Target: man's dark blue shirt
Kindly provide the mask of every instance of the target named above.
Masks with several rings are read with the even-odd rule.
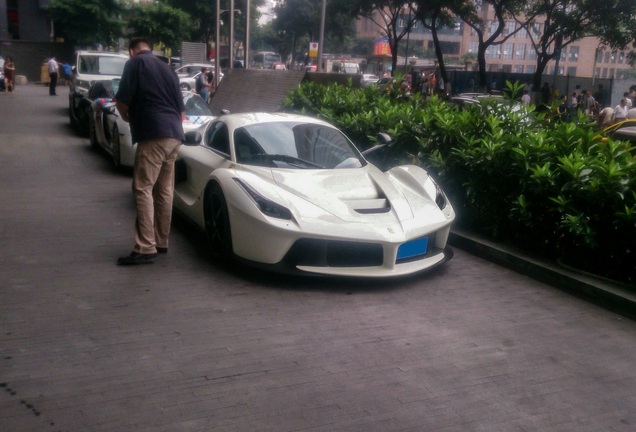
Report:
[[[149,51],[142,51],[129,59],[124,68],[119,88],[115,97],[119,101],[128,105],[131,132],[133,143],[162,138],[172,138],[184,141],[184,136],[181,113],[185,111],[183,100],[179,86],[179,80],[177,74],[171,69],[169,65],[156,57]]]

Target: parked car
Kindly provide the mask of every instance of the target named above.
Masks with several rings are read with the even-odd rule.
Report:
[[[184,77],[192,75],[193,73],[200,72],[203,67],[207,68],[214,71],[214,65],[213,61],[208,63],[189,63],[181,66],[175,69],[175,71],[180,77]]]
[[[182,91],[188,91],[196,89],[196,81],[202,73],[200,69],[197,70],[193,70],[190,75],[179,74],[180,87]],[[219,72],[219,80],[222,80],[224,74]],[[214,69],[210,67],[212,75],[214,75]]]
[[[94,81],[101,80],[107,80],[121,77],[124,66],[129,57],[127,54],[113,52],[91,51],[77,51],[74,55],[71,74],[69,92],[69,116],[71,125],[83,132],[87,132],[89,128],[91,103],[92,101],[88,96],[90,88]]]
[[[629,119],[627,120],[621,121],[609,126],[602,131],[602,135],[606,137],[610,137],[615,140],[624,140],[636,144],[636,119]]]
[[[382,77],[376,82],[377,86],[379,92],[384,93],[386,92],[388,88],[395,80],[393,77]]]
[[[181,146],[176,164],[174,207],[204,231],[212,248],[220,257],[235,258],[260,267],[283,272],[360,277],[390,277],[407,275],[429,269],[450,259],[452,252],[446,245],[455,212],[443,192],[423,168],[412,165],[399,166],[384,172],[368,162],[349,139],[333,125],[315,118],[283,113],[242,113],[218,116],[201,130],[187,133],[185,144]],[[373,150],[389,142],[388,136],[382,135],[384,143],[369,150]]]
[[[377,84],[380,79],[377,75],[369,74],[363,74],[359,84],[363,87],[367,87],[373,84]]]
[[[92,101],[90,113],[89,134],[90,143],[94,147],[102,147],[111,157],[115,168],[133,166],[136,148],[131,137],[129,124],[121,118],[115,106],[114,98],[119,86],[120,79],[113,79],[94,82],[89,91],[89,97]],[[192,92],[182,92],[186,111],[186,118],[183,123],[184,132],[198,129],[211,120],[213,116],[208,106],[199,95]]]

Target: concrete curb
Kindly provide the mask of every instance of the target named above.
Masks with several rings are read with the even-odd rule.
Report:
[[[453,246],[542,282],[629,318],[636,319],[636,287],[631,286],[562,267],[556,263],[534,258],[521,251],[499,245],[479,236],[457,229],[453,229],[448,242]]]

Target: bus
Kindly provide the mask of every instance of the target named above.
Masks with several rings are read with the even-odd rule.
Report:
[[[273,65],[277,63],[281,63],[281,55],[273,52],[265,51],[261,51],[263,52],[258,52],[253,55],[253,59],[251,67],[255,69],[271,69]]]

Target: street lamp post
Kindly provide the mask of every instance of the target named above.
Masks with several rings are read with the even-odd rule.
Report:
[[[215,72],[214,87],[215,93],[220,81],[220,27],[220,16],[221,12],[220,7],[220,0],[216,0],[216,6],[215,35]]]
[[[230,15],[229,22],[230,22],[229,27],[229,63],[228,68],[233,70],[234,64],[234,11],[235,13],[234,6],[234,0],[230,0],[230,6],[229,11]]]
[[[246,19],[245,28],[244,53],[244,68],[248,69],[249,65],[249,57],[250,35],[250,16],[251,0],[246,0],[245,11],[245,21]]]

